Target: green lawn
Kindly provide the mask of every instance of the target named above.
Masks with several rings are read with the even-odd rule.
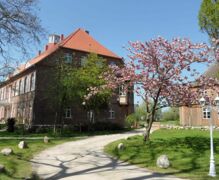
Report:
[[[117,157],[120,159],[155,171],[172,175],[182,177],[198,180],[218,179],[218,177],[214,178],[208,177],[209,165],[209,131],[191,130],[170,130],[162,129],[154,132],[151,136],[151,141],[144,143],[142,136],[136,136],[132,137],[127,140],[121,140],[114,142],[110,144],[105,147],[105,152]],[[156,160],[158,156],[163,154],[167,154],[171,163],[171,167],[167,169],[161,169],[156,167]],[[219,175],[219,132],[214,132],[215,157],[217,174]],[[123,142],[125,146],[125,150],[118,153],[117,146],[119,142]]]
[[[25,141],[29,144],[27,149],[19,149],[17,146],[19,142],[19,140],[0,140],[0,150],[1,150],[6,147],[12,148],[15,154],[7,156],[2,156],[4,155],[0,154],[0,164],[3,164],[6,168],[6,172],[0,174],[0,179],[2,180],[6,180],[23,179],[31,174],[31,164],[30,159],[32,159],[33,155],[36,154],[41,151],[52,146],[69,141],[76,140],[73,138],[62,138],[58,139],[54,139],[49,143],[47,144],[43,143],[43,140],[29,140]]]

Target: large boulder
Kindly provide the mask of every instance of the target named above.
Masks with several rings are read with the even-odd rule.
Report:
[[[45,136],[44,139],[44,143],[49,143],[50,140],[49,137]]]
[[[123,143],[119,143],[117,147],[118,150],[120,151],[124,150],[124,144]]]
[[[170,165],[170,163],[167,155],[162,155],[158,157],[157,160],[157,166],[161,168],[168,168]]]
[[[24,149],[28,147],[26,142],[24,141],[20,141],[18,145],[18,146],[20,149]]]
[[[1,153],[6,156],[7,156],[13,153],[13,150],[10,148],[5,148],[1,150]]]

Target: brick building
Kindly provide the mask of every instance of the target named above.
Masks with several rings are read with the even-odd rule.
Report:
[[[123,65],[123,59],[112,52],[103,46],[89,35],[89,32],[82,29],[79,29],[74,32],[65,38],[63,35],[50,35],[48,44],[45,46],[45,50],[42,52],[39,51],[38,55],[34,58],[30,60],[25,64],[18,67],[13,74],[10,75],[0,86],[0,118],[2,122],[10,117],[15,117],[18,124],[24,124],[30,127],[34,126],[53,125],[56,118],[56,113],[48,97],[46,92],[49,85],[55,83],[51,77],[55,66],[54,60],[61,54],[65,56],[66,61],[75,63],[80,66],[84,58],[90,53],[95,53],[107,60],[108,65],[109,64]],[[91,112],[86,112],[81,104],[73,104],[64,110],[63,118],[64,120],[64,124],[73,124],[71,125],[85,124],[92,120],[96,122],[106,122],[115,123],[122,126],[124,125],[124,120],[126,116],[134,111],[134,100],[133,93],[125,93],[120,91],[117,96],[113,96],[108,106],[101,110],[101,112],[96,115]]]

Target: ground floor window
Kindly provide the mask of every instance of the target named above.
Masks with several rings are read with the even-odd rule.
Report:
[[[91,110],[87,112],[87,116],[88,120],[92,123],[94,123],[94,112],[95,111]]]
[[[211,113],[210,108],[203,108],[203,118],[206,119],[210,119],[211,117]]]
[[[111,109],[109,111],[109,119],[115,119],[115,111]]]
[[[72,118],[72,112],[70,107],[69,107],[65,109],[64,116],[66,118]]]

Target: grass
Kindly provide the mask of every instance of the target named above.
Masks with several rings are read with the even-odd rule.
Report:
[[[31,168],[31,164],[30,160],[32,159],[34,154],[36,154],[45,149],[64,142],[75,140],[75,138],[62,138],[58,139],[53,139],[50,143],[46,144],[41,140],[25,140],[28,144],[28,148],[26,149],[19,149],[18,146],[19,140],[0,140],[0,150],[7,147],[12,148],[14,153],[12,155],[6,156],[0,154],[0,164],[2,164],[5,166],[6,170],[5,172],[0,174],[0,179],[9,180],[19,179],[23,179],[26,177],[30,176],[31,172],[32,172]]]
[[[110,144],[105,147],[105,152],[120,159],[152,170],[158,172],[172,175],[180,177],[188,178],[196,180],[200,180],[217,179],[208,176],[209,166],[209,149],[210,145],[209,136],[209,131],[191,130],[170,130],[162,129],[154,132],[151,136],[151,141],[144,143],[142,136],[136,136],[132,137],[127,140],[121,140],[114,142]],[[156,167],[156,160],[158,156],[163,154],[167,154],[171,163],[171,167],[167,169],[163,169]],[[218,175],[219,173],[219,132],[214,132],[214,141],[215,155],[216,169]],[[123,142],[125,146],[124,150],[119,152],[116,147],[121,142]]]

